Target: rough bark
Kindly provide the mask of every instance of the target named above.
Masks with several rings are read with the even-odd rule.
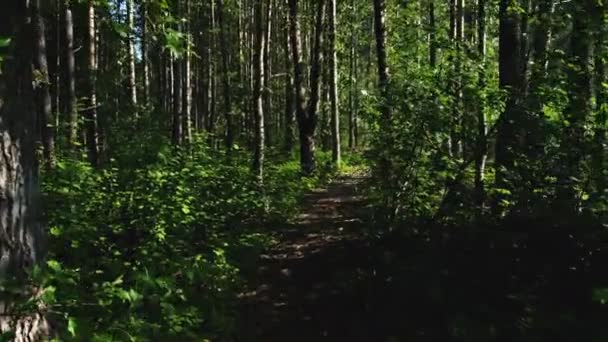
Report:
[[[0,49],[0,54],[4,56],[0,78],[0,280],[11,278],[18,280],[24,276],[27,269],[42,259],[45,247],[45,233],[40,214],[37,169],[34,151],[34,141],[37,128],[37,116],[33,101],[32,74],[32,62],[34,58],[35,32],[32,26],[31,2],[23,0],[11,0],[4,4],[0,13],[0,37],[11,37],[11,43],[8,49]],[[14,341],[21,342],[48,339],[50,334],[50,328],[42,308],[26,316],[22,316],[13,312],[15,300],[26,299],[34,294],[32,289],[24,284],[19,297],[11,296],[5,292],[0,292],[0,335],[8,331],[13,331],[15,335]]]
[[[37,111],[40,124],[41,137],[43,149],[44,162],[47,167],[52,167],[55,162],[55,153],[54,122],[52,108],[52,102],[50,90],[51,82],[50,83],[47,55],[45,29],[45,25],[44,20],[40,11],[39,0],[34,0],[31,4],[33,13],[35,41],[34,52],[35,86]]]

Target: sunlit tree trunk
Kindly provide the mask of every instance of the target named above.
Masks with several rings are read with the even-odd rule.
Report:
[[[96,49],[95,8],[93,0],[89,0],[87,4],[87,29],[85,38],[86,52],[86,62],[87,98],[86,105],[84,110],[86,123],[85,127],[88,157],[91,164],[95,166],[99,164],[99,159],[98,128],[96,82],[97,76]]]
[[[254,15],[255,29],[254,56],[253,74],[254,80],[253,96],[254,106],[255,135],[253,169],[259,183],[263,183],[264,142],[265,136],[263,100],[262,96],[264,80],[264,60],[263,56],[264,52],[264,42],[265,38],[263,20],[263,0],[255,0],[255,17]]]
[[[485,199],[485,191],[484,182],[485,166],[487,155],[487,140],[486,136],[487,132],[485,110],[485,99],[481,98],[477,106],[477,137],[474,181],[475,189],[476,212],[478,219],[482,215]],[[486,75],[485,77],[486,68],[486,0],[478,0],[477,17],[477,48],[481,65],[478,75],[478,85],[481,91],[486,88]]]
[[[291,54],[291,46],[289,40],[289,19],[288,14],[285,17],[284,42],[284,54],[286,75],[285,90],[285,121],[284,144],[285,151],[289,154],[292,152],[294,143],[295,129],[295,109],[296,95],[293,74],[292,75],[293,66]]]
[[[340,120],[338,104],[339,97],[338,92],[337,48],[336,45],[336,23],[337,11],[336,0],[329,0],[328,23],[328,36],[330,53],[329,57],[329,78],[331,118],[332,146],[332,160],[336,165],[340,165],[341,159],[340,132]]]
[[[128,27],[127,34],[127,54],[128,70],[127,87],[128,85],[129,102],[133,109],[136,107],[137,103],[136,73],[135,66],[135,60],[134,33],[135,29],[134,22],[134,7],[133,0],[126,0],[127,18],[127,23]]]

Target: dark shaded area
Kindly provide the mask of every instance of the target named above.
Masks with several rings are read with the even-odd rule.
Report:
[[[546,221],[521,221],[484,229],[439,227],[420,229],[404,229],[406,234],[390,234],[375,240],[364,237],[366,206],[364,198],[356,194],[362,179],[346,178],[308,196],[303,213],[295,224],[284,231],[279,244],[261,258],[258,274],[251,281],[249,290],[241,295],[241,314],[238,329],[238,341],[569,341],[605,341],[608,336],[607,309],[593,299],[594,289],[608,287],[608,276],[604,269],[608,261],[606,247],[597,236],[599,227],[566,226]]]

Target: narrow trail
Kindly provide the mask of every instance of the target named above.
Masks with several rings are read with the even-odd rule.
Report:
[[[366,251],[368,247],[361,232],[365,208],[365,199],[359,191],[363,178],[356,176],[345,176],[336,180],[325,188],[313,191],[305,197],[302,211],[293,224],[289,224],[280,234],[279,243],[261,257],[258,273],[249,285],[249,290],[241,295],[241,313],[239,331],[239,341],[281,342],[292,341],[374,341],[369,332],[370,313],[366,309],[365,296],[358,284],[368,261]]]

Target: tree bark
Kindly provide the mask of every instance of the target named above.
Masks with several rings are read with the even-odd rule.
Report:
[[[228,152],[233,148],[234,142],[234,134],[233,121],[232,104],[230,82],[228,57],[228,53],[225,49],[221,55],[222,69],[222,77],[224,101],[224,108],[226,124],[225,146]],[[220,44],[221,47],[226,48],[228,43],[226,27],[224,21],[224,15],[223,0],[217,0],[217,16],[219,32]]]
[[[64,7],[64,16],[63,16],[65,48],[64,63],[64,69],[66,85],[65,106],[64,104],[65,110],[68,116],[68,145],[70,149],[76,148],[78,144],[78,120],[77,101],[76,94],[74,44],[73,17],[70,5],[62,1],[61,1]]]
[[[478,104],[477,113],[477,137],[474,182],[475,190],[476,213],[478,221],[483,213],[485,198],[485,187],[484,183],[485,167],[487,155],[487,130],[485,112],[485,99],[481,98]],[[478,42],[477,48],[481,67],[478,74],[478,84],[480,90],[484,90],[486,86],[485,70],[486,58],[486,0],[478,0],[477,31],[477,36]]]
[[[285,121],[284,144],[284,149],[287,154],[291,154],[293,149],[295,132],[294,128],[295,120],[295,113],[296,95],[293,74],[292,75],[293,66],[291,54],[291,48],[289,38],[289,17],[287,13],[285,17],[285,33],[284,42],[285,64],[286,75],[285,90]]]
[[[96,40],[95,17],[95,9],[93,0],[89,0],[87,4],[87,29],[85,38],[86,50],[86,68],[87,98],[86,105],[84,110],[86,122],[86,136],[88,157],[92,165],[97,166],[99,162],[98,126],[96,90],[97,69],[96,56]]]
[[[32,24],[31,2],[23,0],[11,0],[4,4],[0,13],[0,37],[11,37],[11,42],[8,48],[0,50],[4,58],[0,75],[0,280],[19,280],[24,277],[27,269],[43,259],[45,247],[45,230],[40,214],[37,165],[34,151],[35,135],[37,128],[36,110],[33,102],[32,71],[36,41]],[[24,284],[18,299],[1,290],[0,295],[0,335],[11,330],[15,333],[14,341],[21,342],[37,340],[45,340],[50,338],[50,327],[44,312],[40,311],[25,315],[14,311],[14,300],[25,300],[33,295],[31,286]]]
[[[520,17],[516,10],[510,8],[511,0],[501,0],[499,8],[499,85],[507,94],[505,108],[499,119],[495,150],[496,184],[497,188],[510,190],[512,186],[507,178],[509,172],[513,172],[514,161],[521,151],[518,130],[522,127],[521,98],[522,79],[521,74],[521,40]]]
[[[190,25],[191,15],[190,0],[185,0],[186,12],[186,23],[184,27],[184,32],[186,36],[186,48],[184,62],[184,88],[183,131],[184,129],[183,139],[185,143],[190,143],[192,139],[192,69],[191,60],[192,56],[191,49],[191,33],[192,31]]]
[[[128,72],[127,85],[129,97],[129,103],[132,109],[135,110],[137,103],[136,72],[135,65],[135,59],[134,34],[135,30],[134,21],[134,7],[133,0],[126,0],[127,20],[127,54]]]
[[[44,160],[46,167],[52,167],[55,162],[55,152],[54,123],[50,90],[50,83],[47,55],[45,29],[45,25],[44,20],[40,11],[40,0],[35,0],[31,3],[33,15],[35,40],[34,63],[37,78],[35,81],[36,103],[41,133]]]
[[[328,31],[328,35],[330,54],[328,57],[330,59],[329,64],[329,78],[331,117],[332,145],[332,160],[335,165],[339,165],[341,161],[340,130],[340,120],[338,104],[339,95],[338,94],[338,81],[337,58],[336,35],[336,21],[337,11],[336,0],[329,0]]]
[[[258,182],[262,185],[263,179],[264,145],[265,136],[264,132],[265,128],[264,123],[265,119],[264,117],[263,98],[262,94],[264,81],[264,56],[264,42],[265,38],[263,20],[263,0],[255,0],[255,13],[254,17],[255,25],[255,32],[254,61],[253,68],[254,86],[253,91],[255,131],[254,133],[255,137],[254,149],[253,170]]]

